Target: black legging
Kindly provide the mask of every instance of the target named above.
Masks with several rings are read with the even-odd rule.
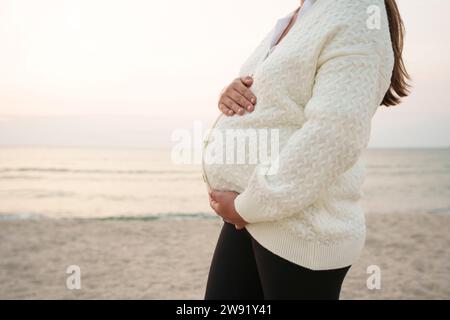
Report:
[[[350,266],[339,269],[316,271],[302,267],[276,255],[259,244],[249,233],[246,229],[236,230],[234,225],[224,222],[212,260],[207,283],[205,296],[205,300],[256,299],[314,299],[318,300],[329,299],[338,300],[342,283]]]

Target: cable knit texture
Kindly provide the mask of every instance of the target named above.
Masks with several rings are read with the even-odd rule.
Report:
[[[234,164],[209,163],[204,165],[204,173],[211,188],[219,190],[231,190],[240,193],[235,202],[236,211],[249,223],[247,230],[262,245],[279,256],[310,269],[321,270],[338,268],[350,265],[358,258],[365,242],[365,228],[364,213],[359,203],[364,175],[364,166],[359,159],[369,140],[371,120],[389,87],[394,61],[384,0],[317,0],[280,43],[275,51],[265,59],[274,29],[269,32],[241,68],[240,76],[254,74],[253,90],[258,100],[255,111],[242,116],[220,117],[215,128],[220,131],[228,129],[278,129],[280,154],[269,162]],[[206,146],[205,153],[222,148],[225,153],[236,151],[227,143],[222,146],[218,135],[212,135]],[[366,23],[372,18],[379,13],[380,26]],[[267,174],[276,161],[276,174]]]

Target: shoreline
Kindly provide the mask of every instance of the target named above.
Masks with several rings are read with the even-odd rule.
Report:
[[[7,299],[163,299],[202,299],[210,261],[222,222],[218,219],[152,219],[148,220],[63,218],[59,219],[0,220],[0,284],[0,299]],[[450,214],[367,214],[367,236],[365,248],[360,258],[351,268],[343,286],[341,299],[450,299]],[[80,265],[82,290],[68,290],[65,285],[67,276],[66,270],[69,265]],[[368,277],[367,268],[375,264],[381,268],[381,290],[368,290],[366,283]]]
[[[177,221],[194,220],[203,221],[220,220],[215,214],[206,212],[180,213],[171,212],[156,214],[130,215],[92,216],[93,217],[83,216],[66,216],[58,217],[35,213],[22,213],[8,214],[0,212],[0,223],[4,221],[44,221],[48,220],[63,221],[113,221],[140,221],[144,222],[149,221]],[[450,208],[450,207],[433,209],[427,212],[418,213],[420,215],[443,216],[450,216]],[[366,216],[379,215],[379,216],[388,215],[406,216],[417,215],[417,213],[393,212],[388,214],[383,212],[369,212],[371,211],[365,213]]]

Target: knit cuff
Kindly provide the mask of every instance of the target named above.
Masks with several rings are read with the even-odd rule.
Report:
[[[234,202],[235,208],[238,213],[246,222],[250,223],[254,223],[261,222],[260,217],[261,219],[261,207],[255,200],[248,191],[244,191],[235,198]]]

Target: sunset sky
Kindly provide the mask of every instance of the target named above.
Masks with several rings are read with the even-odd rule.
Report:
[[[194,120],[202,120],[208,126],[217,114],[216,102],[219,91],[236,76],[240,65],[277,20],[297,7],[300,1],[290,0],[229,0],[225,1],[195,0],[153,1],[141,0],[0,0],[0,145],[114,145],[118,140],[121,145],[169,146],[170,132],[177,128],[191,128]],[[413,93],[402,106],[394,109],[381,109],[374,118],[371,147],[429,147],[450,146],[450,42],[448,42],[450,2],[443,0],[398,0],[407,29],[405,60],[414,81]]]

